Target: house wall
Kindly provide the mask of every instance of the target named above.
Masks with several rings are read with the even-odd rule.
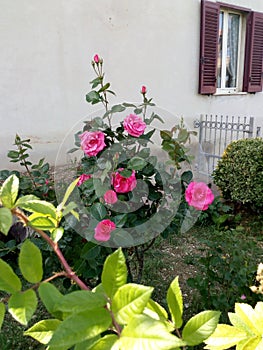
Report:
[[[30,138],[33,147],[32,158],[34,162],[44,156],[48,162],[62,164],[67,160],[66,151],[73,146],[73,133],[82,127],[82,121],[89,118],[99,107],[92,107],[85,102],[85,95],[89,90],[89,81],[94,78],[90,63],[95,52],[104,58],[106,76],[117,96],[111,101],[115,104],[122,102],[140,102],[140,87],[146,84],[148,91],[148,96],[153,98],[159,109],[159,113],[165,117],[166,128],[172,127],[183,116],[189,128],[193,128],[193,120],[198,119],[201,113],[213,113],[255,116],[256,124],[263,126],[263,93],[232,96],[202,96],[198,94],[199,40],[200,0],[143,0],[101,0],[97,1],[85,0],[0,0],[0,42],[1,46],[0,65],[1,82],[0,87],[0,169],[12,167],[6,156],[13,143],[16,132],[23,138]],[[253,0],[231,0],[230,3],[263,12],[263,1]]]

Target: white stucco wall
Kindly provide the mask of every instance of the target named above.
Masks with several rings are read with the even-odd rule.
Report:
[[[76,123],[96,109],[85,102],[85,95],[89,90],[89,82],[93,77],[90,61],[96,52],[105,60],[106,80],[112,82],[112,88],[117,94],[113,104],[125,101],[140,101],[140,86],[146,85],[156,104],[176,117],[184,116],[188,125],[192,127],[192,122],[202,113],[216,113],[255,116],[256,124],[263,126],[263,93],[234,96],[198,96],[198,76],[200,1],[196,0],[132,0],[101,0],[97,1],[85,0],[0,0],[0,42],[1,46],[0,65],[0,169],[11,167],[6,155],[12,145],[16,133],[25,138],[30,138],[34,149],[33,161],[45,156],[49,162],[54,163],[59,148],[65,135]],[[231,0],[231,3],[263,12],[263,1],[253,0]],[[169,128],[177,121],[171,115],[166,123]],[[66,159],[60,158],[61,164]]]

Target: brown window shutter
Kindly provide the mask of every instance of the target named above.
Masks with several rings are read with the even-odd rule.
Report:
[[[212,94],[216,92],[217,59],[218,53],[218,39],[219,21],[219,17],[220,9],[219,4],[213,2],[202,0],[201,3],[201,12],[200,45],[200,55],[199,78],[199,94]]]
[[[243,90],[252,93],[262,91],[262,83],[263,61],[263,13],[252,12],[248,14],[247,22],[247,26],[246,47],[245,56],[244,77]]]

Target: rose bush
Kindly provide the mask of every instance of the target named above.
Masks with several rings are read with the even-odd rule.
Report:
[[[182,120],[180,124],[174,126],[171,130],[160,130],[160,146],[152,139],[156,132],[153,122],[163,123],[162,119],[155,111],[155,106],[148,94],[146,86],[141,86],[142,103],[137,105],[133,103],[124,103],[110,106],[108,95],[115,94],[110,88],[110,83],[105,83],[105,74],[103,70],[104,61],[96,54],[91,62],[96,76],[91,82],[91,90],[86,96],[87,102],[93,104],[103,103],[104,111],[97,112],[96,116],[85,122],[82,130],[75,135],[75,148],[69,152],[78,150],[82,151],[75,176],[79,176],[78,185],[80,199],[79,212],[80,220],[74,224],[74,228],[89,242],[111,247],[135,248],[137,258],[141,259],[140,274],[143,266],[143,254],[152,244],[155,238],[160,234],[166,237],[179,231],[182,226],[187,227],[191,224],[191,209],[185,200],[185,190],[192,180],[191,159],[185,146],[193,132],[189,132],[184,125]],[[199,198],[198,210],[202,210],[209,203],[205,201],[201,206]],[[192,201],[192,205],[196,208],[196,202]],[[105,222],[114,224],[105,226]],[[82,176],[88,173],[90,177]]]

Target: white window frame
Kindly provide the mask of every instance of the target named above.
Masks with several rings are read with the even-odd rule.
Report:
[[[246,19],[243,12],[230,9],[220,8],[220,12],[223,12],[223,24],[222,47],[222,51],[221,74],[221,87],[217,87],[215,95],[235,94],[240,93],[245,94],[242,92],[243,78],[244,61],[245,51],[245,45],[246,23]],[[226,79],[226,69],[227,47],[228,20],[229,14],[236,14],[240,16],[239,27],[238,50],[237,75],[237,82],[236,87],[230,88],[232,87],[225,87]]]

